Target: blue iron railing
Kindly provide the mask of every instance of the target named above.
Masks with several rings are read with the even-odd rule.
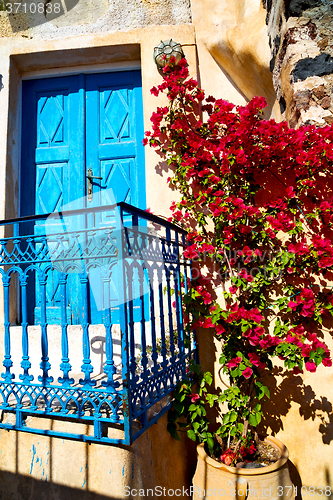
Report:
[[[190,359],[195,357],[195,339],[184,334],[181,297],[186,290],[191,265],[183,256],[185,233],[182,229],[160,218],[124,203],[114,205],[1,221],[2,235],[0,242],[0,270],[3,288],[4,314],[3,371],[0,382],[0,408],[2,412],[0,428],[11,429],[92,442],[119,443],[130,444],[170,407],[170,393],[184,376]]]

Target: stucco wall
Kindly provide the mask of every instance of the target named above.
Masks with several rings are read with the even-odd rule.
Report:
[[[182,492],[190,487],[191,478],[194,473],[196,461],[195,449],[183,435],[181,441],[174,441],[166,431],[167,420],[165,415],[145,433],[131,446],[114,446],[91,444],[12,431],[0,430],[0,497],[4,500],[102,500],[138,499],[146,497],[157,498],[157,494],[147,493],[147,489],[165,488],[162,498],[175,498],[172,491],[177,489]],[[68,424],[58,421],[51,424],[53,428],[68,430]],[[145,494],[139,494],[140,489],[144,490]],[[178,498],[187,498],[182,493]],[[49,428],[50,420],[44,424]],[[129,490],[133,490],[133,494],[129,495]],[[79,427],[81,424],[70,424]]]

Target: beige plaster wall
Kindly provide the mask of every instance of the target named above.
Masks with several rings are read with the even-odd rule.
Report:
[[[265,22],[266,13],[262,6],[260,0],[191,0],[193,22],[196,32],[199,57],[200,79],[203,88],[212,93],[238,104],[242,104],[256,95],[265,96],[268,103],[265,116],[280,119],[280,112],[276,102],[276,97],[272,82],[272,77],[269,64],[271,55],[268,43],[267,28]],[[232,83],[233,90],[229,89]]]
[[[179,489],[182,493],[178,498],[187,498],[183,493],[183,488],[188,489],[195,467],[196,459],[194,446],[189,445],[183,434],[181,441],[174,441],[165,430],[167,423],[166,415],[150,428],[131,446],[115,446],[92,444],[13,431],[0,430],[0,496],[5,500],[34,500],[38,499],[53,500],[118,500],[128,498],[137,499],[146,497],[156,498],[155,487],[165,488],[163,498],[175,498],[172,490]],[[52,428],[68,430],[66,423],[52,422]],[[50,421],[46,421],[46,427],[50,427]],[[153,493],[147,493],[147,489],[152,489]],[[73,424],[78,431],[79,424]],[[140,488],[144,493],[139,494]]]

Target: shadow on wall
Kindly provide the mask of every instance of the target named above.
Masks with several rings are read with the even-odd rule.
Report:
[[[165,414],[130,446],[118,445],[90,444],[72,440],[12,431],[0,430],[0,500],[124,500],[128,498],[141,498],[140,489],[145,490],[145,496],[155,497],[149,491],[155,492],[157,486],[163,493],[163,498],[174,498],[173,492],[177,489],[181,491],[189,489],[196,465],[195,443],[188,439],[184,431],[180,432],[181,441],[175,441],[167,431],[167,415]],[[68,421],[56,422],[52,419],[50,423],[52,430],[60,426],[68,432]],[[37,417],[28,417],[35,421]],[[82,433],[82,424],[72,424],[81,426]]]
[[[333,425],[332,404],[326,396],[317,396],[316,389],[304,382],[301,376],[295,375],[281,366],[274,368],[267,377],[266,382],[272,397],[263,404],[264,418],[261,427],[261,432],[270,434],[272,430],[273,435],[284,429],[283,420],[288,414],[294,404],[298,405],[298,412],[303,421],[311,420],[318,423],[318,431],[321,435],[322,444],[330,444],[333,440]],[[260,196],[259,202],[263,204],[273,199],[285,196],[287,186],[290,184],[290,173],[275,172],[271,170],[265,172],[266,182]],[[330,172],[324,176],[320,177],[316,186],[318,199],[329,200],[333,194],[333,177]],[[326,342],[331,346],[333,321],[332,317],[326,315],[323,319],[323,326],[327,332],[326,338],[320,337],[320,339]],[[325,282],[332,282],[333,274],[329,269],[325,276],[325,280],[310,285],[316,294],[320,289],[318,285],[325,286]],[[304,206],[303,210],[312,209],[313,199],[309,196],[304,198]],[[312,231],[319,231],[318,221],[313,220],[311,224]],[[327,228],[324,234],[325,238],[332,238],[332,228]],[[314,384],[318,384],[318,374],[313,374]],[[309,286],[309,281],[300,281],[301,286]],[[278,294],[283,291],[277,286]],[[287,425],[291,426],[291,420]]]
[[[270,428],[274,435],[283,429],[283,424],[282,417],[286,417],[291,408],[293,402],[299,405],[299,414],[305,420],[313,420],[318,419],[318,430],[322,436],[322,442],[329,445],[333,440],[333,426],[332,403],[325,397],[317,398],[315,393],[310,385],[304,384],[301,376],[296,376],[280,367],[277,367],[272,370],[271,375],[267,381],[271,396],[272,397],[263,404],[264,416],[265,419],[262,424],[261,429],[266,434]],[[277,382],[276,377],[284,379],[279,385]]]
[[[0,500],[33,500],[38,499],[42,500],[50,499],[73,500],[80,498],[80,500],[120,500],[120,497],[102,495],[81,489],[57,484],[50,482],[41,481],[31,477],[0,470]]]
[[[81,0],[47,0],[46,2],[42,2],[39,0],[28,0],[22,4],[18,3],[13,0],[0,0],[0,10],[6,11],[11,28],[14,33],[22,31],[41,25],[50,21],[53,21],[71,11]]]

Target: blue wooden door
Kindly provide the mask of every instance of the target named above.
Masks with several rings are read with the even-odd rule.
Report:
[[[142,141],[143,133],[141,78],[139,71],[120,72],[62,77],[25,81],[23,85],[21,184],[21,215],[42,214],[58,211],[62,208],[78,208],[111,204],[110,192],[116,201],[125,201],[145,209],[145,177]],[[78,274],[73,273],[69,277],[67,297],[67,319],[69,323],[76,324],[81,322],[83,315]],[[55,324],[60,322],[60,292],[56,271],[47,282],[47,324]],[[34,311],[30,310],[30,322],[39,322],[40,309],[38,283],[34,283],[30,288],[35,297]],[[92,308],[89,312],[91,322],[97,323],[101,321],[101,313],[95,305],[95,295],[91,293]],[[86,175],[89,167],[94,176],[103,178],[93,182],[92,193],[88,201]],[[101,217],[85,219],[86,227],[94,227],[102,222]],[[44,230],[36,224],[33,230],[36,235]],[[107,219],[107,213],[101,216]]]
[[[136,72],[113,73],[113,79],[107,74],[98,74],[88,75],[86,79],[86,109],[87,117],[94,116],[99,117],[97,125],[92,121],[87,120],[86,150],[87,154],[86,161],[87,167],[91,169],[94,175],[102,178],[93,183],[93,198],[87,201],[88,206],[107,205],[122,201],[141,208],[145,207],[145,171],[138,166],[144,164],[142,143],[143,131],[143,121],[138,114],[138,109],[142,109],[141,96],[140,73]],[[98,267],[90,271],[91,295],[90,293],[91,318],[94,323],[101,323],[104,305],[105,292],[103,284],[103,269]],[[114,322],[119,322],[118,308],[114,306],[118,301],[118,266],[114,266],[108,297],[111,307]],[[102,212],[89,221],[89,226],[100,226],[114,225],[114,212]]]

